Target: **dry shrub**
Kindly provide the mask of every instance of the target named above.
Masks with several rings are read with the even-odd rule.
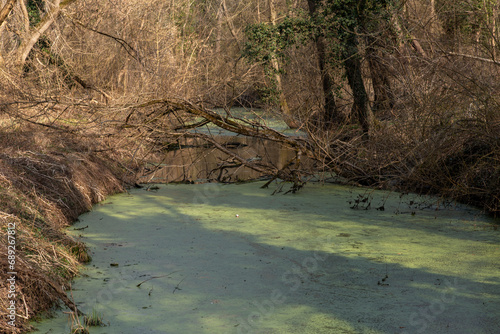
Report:
[[[6,256],[0,258],[0,265],[2,269],[2,283],[0,287],[2,299],[0,307],[2,315],[0,319],[0,327],[15,333],[22,332],[30,327],[27,322],[34,316],[49,309],[65,297],[63,289],[68,279],[77,273],[78,264],[62,243],[76,242],[58,232],[53,232],[52,235],[57,234],[64,238],[53,242],[41,236],[39,230],[31,224],[12,215],[1,213],[0,222],[3,230],[10,224],[15,224],[16,238],[16,246],[15,271],[17,272],[15,284],[16,288],[16,297],[7,299],[7,287],[5,283],[7,278],[6,272],[10,271]],[[9,320],[7,307],[11,299],[16,301],[16,315],[15,328],[7,324]],[[1,237],[2,241],[1,246],[2,254],[7,254],[7,236],[4,232]]]
[[[497,215],[500,211],[500,94],[500,84],[497,79],[500,74],[500,67],[476,60],[455,58],[435,59],[436,66],[419,80],[415,80],[413,90],[418,98],[419,103],[411,108],[413,114],[407,121],[412,125],[402,126],[401,133],[406,134],[407,142],[402,143],[407,156],[406,161],[408,172],[402,181],[406,190],[437,194],[480,207],[487,211]],[[426,91],[418,91],[421,86],[426,86]]]
[[[500,207],[500,140],[491,136],[485,131],[482,123],[466,123],[458,121],[431,136],[412,140],[406,136],[399,135],[399,131],[403,132],[400,127],[388,127],[377,130],[373,137],[370,145],[372,155],[363,166],[365,173],[372,176],[369,183],[377,183],[386,188],[436,195],[478,206],[489,212],[498,214]],[[358,164],[363,161],[356,159]]]
[[[392,110],[390,115],[381,120],[377,121],[369,143],[357,145],[358,154],[347,156],[351,164],[357,166],[359,170],[348,170],[347,176],[363,184],[376,185],[387,188],[437,195],[477,206],[495,215],[500,213],[500,101],[500,84],[497,79],[500,74],[499,67],[475,60],[451,58],[437,59],[412,65],[411,71],[406,67],[398,81],[404,84],[396,109]]]
[[[333,171],[347,181],[367,186],[437,195],[477,206],[494,215],[500,215],[500,97],[499,66],[483,59],[437,55],[427,58],[410,57],[406,59],[399,53],[386,59],[391,68],[396,104],[393,109],[377,111],[369,142],[361,140],[359,127],[355,124],[341,124],[335,129],[314,128],[311,124],[310,138],[318,153],[320,169]]]
[[[478,206],[488,212],[498,215],[500,211],[500,139],[498,135],[500,132],[499,121],[487,123],[483,120],[473,119],[459,119],[443,128],[440,134],[435,136],[437,140],[429,141],[420,148],[419,159],[414,162],[414,166],[405,181],[405,189],[421,192],[436,194],[462,202]]]

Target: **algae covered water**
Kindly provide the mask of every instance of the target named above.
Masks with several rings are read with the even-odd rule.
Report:
[[[271,194],[274,189],[260,189],[262,182],[236,185],[209,184],[189,185],[165,185],[154,191],[137,190],[111,197],[80,218],[80,222],[70,229],[70,233],[82,239],[91,249],[93,260],[72,284],[73,299],[84,313],[99,312],[107,327],[89,327],[91,333],[498,333],[500,326],[500,238],[494,222],[473,209],[451,203],[442,203],[436,199],[351,188],[334,185],[309,184],[296,194]],[[67,315],[59,310],[54,318],[32,324],[42,333],[71,333],[71,326]]]

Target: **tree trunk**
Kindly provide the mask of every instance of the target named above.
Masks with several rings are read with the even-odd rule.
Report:
[[[427,58],[427,54],[419,42],[411,33],[405,26],[402,26],[396,14],[394,13],[391,18],[391,23],[395,33],[397,42],[397,49],[400,54],[404,54],[403,48],[407,41],[408,40],[412,41],[410,43],[413,49],[423,58]]]
[[[25,31],[29,31],[30,26],[29,15],[27,10],[26,3],[27,0],[20,0],[19,3],[23,16],[24,23],[24,27]]]
[[[279,103],[280,111],[283,116],[286,123],[290,128],[298,128],[298,124],[294,119],[288,106],[286,98],[283,92],[282,77],[281,79],[280,69],[278,61],[276,57],[272,57],[271,62],[274,72],[274,78],[278,92],[279,96]],[[273,26],[277,25],[276,24],[276,19],[275,0],[268,0],[269,9],[270,13],[270,21]]]
[[[10,0],[1,8],[0,13],[0,26],[2,25],[8,16],[14,6],[16,2],[16,0]]]
[[[395,100],[390,81],[387,67],[382,63],[379,52],[377,50],[377,40],[371,35],[366,33],[366,58],[367,58],[373,85],[374,95],[373,111],[375,112],[381,110],[389,110],[393,108]]]
[[[363,137],[365,140],[369,138],[369,133],[371,126],[371,112],[368,101],[368,95],[366,91],[362,75],[360,57],[358,52],[357,39],[355,34],[352,32],[346,40],[344,54],[343,54],[345,70],[349,85],[352,91],[354,101],[353,108],[354,113],[358,116],[358,120],[363,130]]]
[[[238,35],[232,22],[232,20],[229,15],[225,0],[222,0],[222,7],[224,14],[226,17],[226,21],[232,36],[233,36],[234,40],[239,52],[241,51],[241,47],[240,47]]]
[[[61,0],[56,0],[50,4],[50,9],[42,19],[37,25],[32,33],[21,44],[17,59],[18,66],[22,69],[29,54],[33,47],[37,42],[42,35],[53,23],[58,17],[60,15],[61,9],[65,7],[76,0],[63,0],[61,3]]]
[[[10,13],[16,2],[16,0],[9,0],[0,10],[0,33],[2,31],[7,18]],[[0,53],[0,66],[3,66],[5,62],[3,57]]]
[[[442,26],[438,16],[437,9],[436,10],[437,7],[436,0],[430,0],[429,9],[430,15],[429,13],[430,19],[428,23],[428,29],[426,29],[432,36],[432,37],[437,39],[440,38],[443,32]]]
[[[492,58],[495,62],[497,60],[497,56],[498,38],[499,38],[497,22],[498,14],[498,3],[496,4],[491,4],[491,39],[492,54]]]
[[[218,55],[220,53],[221,49],[222,29],[223,4],[221,2],[217,10],[217,17],[216,34],[215,49],[215,53]]]
[[[18,64],[20,68],[24,68],[23,67],[30,52],[43,33],[48,29],[59,15],[60,13],[60,0],[55,0],[51,7],[52,7],[37,25],[31,35],[26,38],[21,45],[18,58]]]
[[[339,123],[345,120],[339,112],[337,108],[334,93],[334,81],[331,75],[326,67],[326,63],[325,44],[323,38],[321,38],[316,41],[316,47],[318,51],[318,57],[319,69],[321,73],[321,78],[324,97],[324,115],[325,125],[327,126],[335,123]]]
[[[336,104],[334,93],[334,81],[330,73],[327,69],[326,62],[326,51],[325,42],[323,37],[319,37],[315,42],[318,55],[318,64],[320,72],[324,99],[324,117],[323,115],[324,122],[327,127],[331,124],[341,122],[344,120],[338,111]],[[317,9],[317,5],[315,0],[307,0],[310,15],[314,16]]]

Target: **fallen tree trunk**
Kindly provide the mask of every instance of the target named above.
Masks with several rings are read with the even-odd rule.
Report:
[[[260,123],[241,118],[229,116],[225,117],[212,110],[182,99],[173,99],[167,98],[147,101],[142,103],[126,106],[130,111],[123,126],[128,127],[145,128],[151,142],[168,142],[168,138],[176,140],[180,138],[199,138],[205,141],[246,167],[261,173],[273,179],[280,179],[292,182],[297,188],[302,178],[298,175],[312,175],[315,171],[297,168],[301,157],[306,157],[323,165],[321,170],[331,169],[338,175],[342,172],[338,167],[339,160],[335,159],[335,163],[328,166],[324,165],[325,159],[324,152],[318,148],[316,144],[304,136],[288,136]],[[219,143],[213,136],[195,132],[192,129],[207,125],[209,122],[220,128],[232,132],[236,135],[241,135],[276,142],[295,151],[295,157],[281,168],[261,162],[257,163],[239,156]],[[191,116],[188,122],[182,122],[178,125],[174,125],[169,129],[160,128],[156,126],[150,125],[153,121],[170,114],[174,114],[177,120],[183,115]],[[134,115],[144,108],[155,108],[161,112],[150,112],[145,119],[132,120]],[[194,120],[192,116],[197,116]]]

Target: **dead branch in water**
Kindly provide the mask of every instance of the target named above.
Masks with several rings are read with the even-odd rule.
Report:
[[[152,100],[129,107],[131,109],[137,109],[159,105],[166,107],[171,111],[184,112],[191,115],[203,117],[207,121],[212,123],[220,128],[239,134],[251,137],[260,138],[282,143],[287,145],[288,147],[307,152],[307,140],[300,138],[295,138],[287,136],[275,130],[256,122],[252,122],[236,117],[223,117],[217,113],[204,107],[182,99],[160,99],[158,100]],[[179,130],[195,128],[207,124],[205,121],[177,128]]]
[[[144,283],[154,279],[160,278],[167,277],[172,274],[177,272],[179,271],[176,271],[172,272],[168,274],[157,276],[153,276],[143,281],[136,285],[136,287],[139,287]]]
[[[274,179],[278,178],[296,183],[300,181],[299,172],[291,169],[292,164],[296,169],[300,164],[296,163],[300,156],[305,156],[313,160],[319,160],[319,154],[307,138],[288,136],[258,122],[232,116],[222,116],[214,111],[188,101],[180,99],[171,99],[167,98],[149,101],[126,107],[127,115],[125,127],[130,128],[135,128],[146,133],[146,140],[152,144],[157,144],[162,142],[177,141],[181,138],[195,138],[200,139],[229,157],[226,163],[221,163],[218,169],[224,169],[243,166]],[[245,158],[221,144],[214,136],[192,131],[195,129],[204,126],[210,123],[235,134],[279,143],[295,152],[295,157],[282,168],[254,159]],[[166,124],[167,128],[152,124],[162,117],[172,117],[175,124]],[[159,111],[148,112],[146,117],[134,119],[133,115],[147,108],[153,108]]]

